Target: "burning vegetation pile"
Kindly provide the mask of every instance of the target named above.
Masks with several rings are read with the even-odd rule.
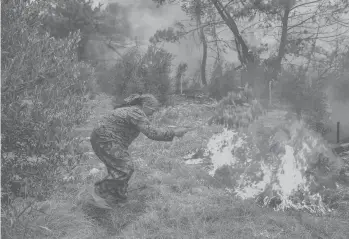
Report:
[[[259,203],[265,206],[270,206],[277,210],[293,209],[304,210],[314,213],[326,213],[339,206],[339,201],[349,199],[349,190],[341,190],[342,186],[341,173],[343,169],[343,160],[333,153],[331,148],[321,135],[311,130],[305,123],[294,118],[277,120],[278,124],[270,126],[270,118],[263,116],[264,112],[259,103],[248,98],[248,90],[246,89],[238,95],[233,93],[219,102],[215,115],[210,121],[226,126],[224,132],[214,135],[209,141],[206,147],[187,157],[187,164],[209,164],[209,173],[224,184],[228,190],[234,195],[244,199],[253,198]],[[240,100],[241,105],[236,104]]]

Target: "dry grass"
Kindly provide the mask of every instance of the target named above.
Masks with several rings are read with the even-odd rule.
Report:
[[[186,135],[181,139],[177,139],[172,142],[157,142],[147,139],[142,135],[134,143],[131,148],[131,153],[136,163],[136,172],[130,183],[130,189],[138,188],[143,185],[147,185],[147,189],[131,191],[129,195],[129,204],[122,208],[117,208],[110,212],[91,210],[89,215],[78,207],[74,207],[77,193],[85,185],[90,185],[102,175],[81,177],[78,181],[70,184],[69,190],[65,189],[54,197],[61,201],[71,202],[72,206],[65,209],[65,214],[52,211],[52,218],[56,218],[46,227],[55,232],[54,237],[35,237],[39,238],[168,238],[279,238],[349,238],[349,205],[343,203],[338,210],[326,217],[319,217],[301,212],[276,212],[271,209],[258,207],[253,201],[242,201],[235,198],[222,188],[222,184],[210,176],[203,170],[195,166],[184,165],[182,158],[186,154],[205,144],[213,134],[222,130],[220,126],[207,126],[205,123],[209,116],[207,106],[191,105],[184,105],[162,110],[156,115],[154,121],[159,125],[191,125],[202,126]],[[85,170],[95,167],[100,162],[92,160],[96,164],[81,167]],[[100,115],[102,108],[98,108]],[[91,126],[85,126],[89,130]]]

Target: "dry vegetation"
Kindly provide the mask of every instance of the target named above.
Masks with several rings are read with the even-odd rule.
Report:
[[[332,192],[328,202],[336,205],[332,213],[322,216],[296,211],[276,212],[269,208],[259,207],[254,201],[238,199],[225,190],[225,184],[217,178],[212,177],[200,166],[184,165],[184,156],[204,146],[213,135],[223,131],[223,125],[234,128],[247,126],[264,113],[258,101],[252,100],[248,90],[239,93],[230,91],[236,89],[237,72],[231,67],[223,67],[223,61],[218,61],[209,80],[212,84],[205,88],[210,97],[223,100],[218,103],[214,100],[199,103],[177,96],[171,98],[169,93],[181,90],[180,83],[187,68],[185,64],[180,65],[174,80],[170,75],[173,56],[157,45],[150,45],[144,53],[137,47],[131,48],[108,69],[97,58],[88,59],[86,43],[91,36],[101,36],[102,32],[94,32],[97,28],[108,35],[108,43],[122,43],[129,30],[127,24],[115,30],[115,16],[124,10],[116,4],[112,4],[104,11],[92,9],[91,2],[83,0],[57,1],[56,9],[49,6],[49,1],[37,1],[28,5],[23,1],[2,1],[1,17],[2,21],[1,118],[1,138],[2,142],[1,183],[2,191],[1,232],[2,238],[62,238],[66,239],[111,238],[349,238],[349,194],[347,186]],[[172,142],[154,142],[141,135],[129,148],[136,165],[136,172],[130,183],[129,203],[125,207],[107,211],[83,206],[80,202],[85,192],[92,188],[93,183],[104,176],[107,171],[91,150],[89,135],[98,120],[112,110],[112,104],[121,97],[137,91],[149,92],[157,95],[165,106],[152,118],[156,125],[188,126],[196,128],[181,139],[176,139]],[[315,129],[321,133],[327,117],[324,95],[320,93],[323,81],[334,76],[329,74],[315,87],[305,87],[304,79],[285,66],[282,72],[282,78],[274,90],[275,102],[283,100],[283,109],[288,105],[300,116],[305,115],[308,125],[321,124]],[[195,91],[199,83],[185,77],[182,88]],[[342,99],[348,96],[342,91],[348,72],[344,71],[337,86]],[[337,62],[343,70],[347,64],[348,53],[343,53]],[[281,123],[271,113],[261,121]],[[98,46],[106,51],[114,48],[110,44],[106,50],[106,42],[102,39]],[[294,94],[287,94],[290,85],[297,87]],[[110,94],[99,94],[93,99],[99,89]],[[51,16],[42,17],[48,8]],[[276,106],[271,106],[271,110],[277,111]],[[62,15],[54,15],[55,10]],[[293,82],[295,78],[302,82]],[[251,79],[258,76],[251,74]]]
[[[206,123],[211,115],[207,105],[199,105],[191,102],[161,110],[154,118],[155,124],[192,125],[194,121],[198,129],[189,133],[182,139],[171,142],[158,142],[152,141],[143,136],[137,139],[132,146],[131,153],[136,163],[136,172],[130,183],[130,190],[147,185],[146,189],[130,191],[129,202],[124,208],[117,208],[110,212],[91,208],[81,208],[78,203],[78,193],[83,191],[85,186],[91,186],[96,179],[103,177],[104,171],[94,174],[89,173],[92,168],[104,170],[94,155],[90,154],[91,159],[74,171],[74,181],[69,182],[49,200],[38,205],[39,211],[31,215],[30,226],[37,228],[31,235],[27,234],[26,238],[344,238],[349,235],[349,204],[343,200],[339,207],[328,216],[319,216],[297,211],[276,212],[269,208],[263,208],[256,205],[254,201],[249,200],[243,201],[232,196],[224,189],[224,185],[218,180],[209,176],[207,172],[198,166],[184,165],[183,156],[204,145],[213,134],[223,130],[222,126],[207,126]],[[99,96],[93,102],[95,106],[93,115],[101,115],[111,110],[106,105],[112,101],[104,96]],[[80,135],[88,135],[91,128],[98,118],[94,118],[86,125],[78,130]],[[29,215],[24,212],[22,221],[28,220]],[[90,149],[86,148],[87,154]]]

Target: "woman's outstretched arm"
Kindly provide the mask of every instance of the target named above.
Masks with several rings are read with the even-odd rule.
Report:
[[[147,137],[150,139],[158,141],[172,141],[175,136],[175,132],[171,129],[167,128],[160,128],[153,125],[149,120],[143,111],[137,107],[135,107],[130,111],[129,116],[130,122],[142,133]]]

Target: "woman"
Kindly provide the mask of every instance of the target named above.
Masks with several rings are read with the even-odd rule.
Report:
[[[90,139],[93,150],[100,160],[106,165],[108,173],[107,177],[95,183],[95,192],[99,199],[97,203],[101,205],[108,205],[125,202],[127,198],[126,194],[129,181],[134,171],[134,167],[128,151],[129,145],[142,133],[150,139],[160,141],[172,141],[174,137],[181,137],[190,130],[186,128],[170,129],[163,129],[154,127],[148,119],[159,107],[159,103],[153,95],[149,94],[134,94],[125,99],[125,103],[115,108],[112,114],[105,117],[99,127],[95,128],[92,133]]]

